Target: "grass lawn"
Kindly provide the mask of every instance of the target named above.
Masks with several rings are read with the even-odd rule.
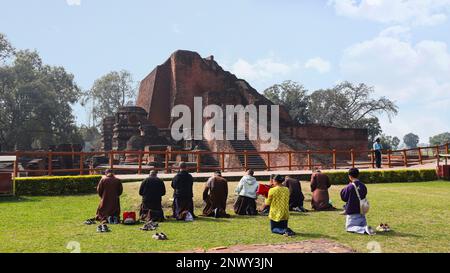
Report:
[[[111,225],[112,233],[95,233],[96,225],[88,226],[83,224],[84,220],[94,216],[99,199],[96,195],[56,197],[40,197],[0,198],[0,252],[70,252],[66,247],[69,241],[79,241],[82,252],[136,252],[179,251],[239,244],[271,243],[290,242],[321,238],[330,239],[351,247],[359,252],[368,252],[367,244],[372,241],[379,242],[382,252],[450,252],[450,183],[442,181],[435,182],[383,184],[368,185],[371,210],[368,216],[369,223],[374,227],[381,222],[388,222],[394,231],[387,234],[378,234],[372,237],[345,233],[344,228],[345,216],[339,215],[340,211],[326,212],[292,213],[289,222],[290,227],[300,235],[290,238],[271,234],[267,216],[247,217],[237,216],[232,213],[232,204],[235,199],[234,190],[236,183],[230,183],[229,211],[233,216],[229,219],[213,219],[201,217],[195,222],[188,223],[171,220],[161,223],[158,230],[167,233],[169,241],[158,241],[151,238],[153,232],[140,231],[138,226]],[[127,183],[122,201],[122,210],[137,210],[140,200],[137,191],[140,183]],[[196,183],[195,188],[195,202],[197,214],[200,214],[202,203],[200,199],[203,183]],[[339,192],[342,186],[333,186],[330,191],[331,197],[336,207],[341,208],[343,203],[339,198]],[[168,216],[170,211],[172,189],[166,184],[168,192],[163,201]],[[310,208],[309,183],[303,183],[302,187],[306,197],[305,208]]]

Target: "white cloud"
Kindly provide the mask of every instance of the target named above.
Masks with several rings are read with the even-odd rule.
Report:
[[[446,43],[439,41],[424,40],[414,44],[404,37],[410,37],[406,29],[392,29],[383,30],[376,38],[352,45],[345,50],[340,63],[341,77],[354,82],[363,82],[374,86],[378,95],[386,96],[397,101],[400,106],[400,114],[391,125],[383,124],[389,130],[401,130],[403,134],[412,131],[421,133],[427,137],[431,134],[449,130],[450,124],[445,129],[445,124],[449,124],[449,118],[450,98],[450,53]]]
[[[270,58],[260,59],[253,63],[251,63],[241,58],[236,61],[231,67],[231,72],[237,75],[237,76],[246,80],[265,80],[273,78],[278,76],[282,76],[287,75],[297,68],[299,64],[288,64],[274,60],[271,56]]]
[[[365,19],[382,23],[406,24],[417,25],[434,25],[439,24],[447,20],[447,18],[450,13],[450,0],[357,0],[329,0],[328,4],[334,7],[335,10],[338,15],[354,18]]]
[[[322,74],[323,73],[329,72],[331,68],[331,63],[319,57],[317,57],[315,58],[310,59],[305,63],[304,67],[308,69],[313,69]]]
[[[80,6],[81,4],[81,0],[66,0],[66,3],[70,6]]]

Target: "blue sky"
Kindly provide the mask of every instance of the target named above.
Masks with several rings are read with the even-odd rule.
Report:
[[[295,1],[281,0],[181,1],[54,0],[26,1],[22,0],[0,2],[0,32],[5,33],[15,47],[37,49],[47,64],[61,65],[75,75],[77,83],[84,89],[88,89],[96,79],[112,70],[129,69],[136,81],[140,80],[178,48],[197,51],[203,56],[214,55],[219,64],[247,81],[260,92],[270,85],[289,79],[300,82],[309,90],[329,87],[342,80],[366,83],[375,87],[376,96],[385,96],[396,101],[400,108],[400,114],[389,123],[386,117],[381,120],[385,133],[402,137],[405,133],[416,132],[421,138],[421,142],[427,142],[429,136],[450,130],[450,29],[450,0],[323,0]],[[87,112],[79,106],[74,106],[78,123],[87,122]]]

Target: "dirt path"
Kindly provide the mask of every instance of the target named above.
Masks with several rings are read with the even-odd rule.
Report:
[[[206,250],[200,249],[196,249],[191,252],[196,253],[263,253],[351,253],[356,252],[350,248],[335,242],[329,240],[323,239],[317,239],[315,240],[308,240],[300,242],[293,243],[277,244],[268,244],[246,245],[238,245],[227,247],[217,247],[212,249]]]

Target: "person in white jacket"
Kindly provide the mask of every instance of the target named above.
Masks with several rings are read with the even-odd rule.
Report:
[[[254,175],[254,171],[252,169],[248,169],[245,174],[241,179],[236,189],[236,193],[239,195],[234,205],[234,210],[236,214],[241,215],[257,215],[256,204],[257,193],[258,183],[253,175]]]

